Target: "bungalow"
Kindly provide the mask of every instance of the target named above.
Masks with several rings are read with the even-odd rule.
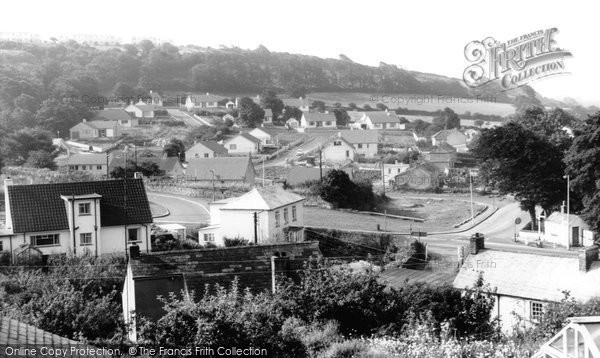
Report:
[[[224,239],[240,237],[254,243],[269,243],[285,241],[302,241],[303,225],[303,205],[305,198],[276,186],[256,188],[237,198],[230,198],[209,203],[210,217],[210,225],[199,230],[199,237],[200,243],[210,242],[220,246],[224,246]]]
[[[561,246],[565,247],[590,246],[594,244],[594,236],[588,225],[583,220],[580,216],[572,214],[567,215],[564,211],[564,205],[562,211],[553,213],[544,220],[544,241]],[[569,231],[570,233],[570,243],[569,240]]]
[[[96,111],[92,120],[95,121],[116,121],[120,126],[128,128],[135,127],[139,125],[139,121],[137,118],[133,118],[126,110],[119,108],[110,108]]]
[[[498,251],[470,245],[470,255],[465,259],[453,284],[455,288],[468,290],[481,280],[491,288],[495,302],[492,318],[499,318],[503,333],[511,333],[532,327],[539,322],[545,308],[552,302],[559,302],[565,298],[565,292],[569,292],[569,297],[581,302],[600,296],[600,262],[598,262],[598,247],[594,246],[580,250],[579,255],[566,251],[538,252],[534,254],[521,252],[511,252],[505,249]]]
[[[292,117],[288,119],[285,124],[287,128],[292,129],[298,129],[300,124],[300,122],[296,119]]]
[[[271,109],[269,108],[267,108],[263,110],[265,111],[263,122],[265,124],[272,124],[273,120],[273,113]]]
[[[214,158],[193,158],[188,161],[188,165],[186,169],[186,177],[190,179],[209,182],[215,181],[218,185],[229,184],[243,184],[254,185],[256,175],[254,165],[249,157],[218,157]]]
[[[338,135],[330,139],[326,142],[324,144],[321,151],[322,161],[330,163],[342,163],[348,161],[354,161],[356,154],[356,150],[353,144]]]
[[[395,130],[397,131],[387,131],[383,132],[382,137],[383,146],[388,149],[396,151],[405,152],[415,148],[417,145],[417,140],[413,131]]]
[[[247,133],[241,133],[236,136],[225,141],[223,145],[227,149],[229,154],[255,154],[259,152],[261,148],[261,140]]]
[[[226,156],[228,153],[227,149],[219,143],[211,141],[198,141],[191,147],[185,152],[185,157],[188,161],[193,158],[213,158],[222,156]]]
[[[284,106],[295,107],[299,109],[303,112],[309,112],[310,108],[309,102],[304,98],[302,97],[298,97],[300,98],[282,98],[282,100],[284,104]]]
[[[363,112],[355,110],[352,111],[348,111],[347,113],[350,119],[349,118],[349,122],[350,124],[354,123],[358,121],[363,117],[364,113],[364,112]]]
[[[129,337],[134,343],[137,339],[136,318],[143,317],[154,322],[165,314],[164,304],[157,296],[167,297],[172,293],[176,295],[187,295],[194,291],[198,294],[204,293],[207,285],[212,291],[217,283],[223,287],[230,287],[233,280],[237,277],[239,289],[243,290],[247,288],[256,293],[273,289],[274,275],[283,275],[293,280],[299,279],[296,272],[301,271],[308,260],[321,257],[318,242],[300,242],[264,245],[160,252],[130,257],[123,288],[122,302],[124,319],[129,328]],[[232,266],[232,258],[236,259],[236,264]]]
[[[151,90],[149,94],[149,99],[146,104],[150,104],[155,106],[156,107],[162,107],[163,105],[163,99],[159,93]]]
[[[304,112],[300,122],[300,128],[336,128],[337,126],[336,118],[334,114],[313,112]]]
[[[220,103],[228,98],[221,96],[217,95],[213,95],[207,92],[206,94],[191,94],[187,96],[185,106],[189,112],[195,109],[212,108],[218,108]]]
[[[380,133],[376,130],[345,130],[339,132],[340,136],[347,141],[353,145],[357,155],[362,155],[368,158],[372,158],[376,156],[378,151],[378,145],[380,138]]]
[[[426,163],[422,163],[395,176],[392,185],[395,189],[406,189],[404,188],[419,190],[424,190],[433,189],[439,187],[439,176],[440,172],[437,167]]]
[[[102,175],[106,175],[108,167],[108,154],[72,154],[67,160],[67,167],[69,171],[81,171],[93,174]]]
[[[442,143],[446,143],[455,148],[459,152],[467,152],[467,136],[456,128],[453,129],[443,130],[436,133],[431,137],[432,145],[435,146],[439,145]]]
[[[118,137],[120,134],[120,130],[119,125],[117,121],[88,121],[84,118],[82,122],[76,125],[70,129],[70,138],[73,140],[82,139],[105,138],[109,138]]]
[[[141,100],[136,104],[132,104],[126,107],[125,110],[126,112],[130,113],[137,118],[154,118],[155,114],[156,106],[152,104],[146,104]]]
[[[263,146],[267,145],[268,146],[278,145],[278,140],[279,132],[277,129],[270,127],[257,127],[248,133],[261,141],[261,145]]]
[[[4,236],[2,246],[13,251],[24,244],[37,249],[44,255],[71,253],[78,256],[89,254],[96,255],[115,253],[126,254],[130,246],[137,245],[141,250],[149,251],[149,227],[153,220],[143,181],[139,179],[119,180],[104,180],[100,181],[26,185],[14,185],[10,178],[4,181],[5,189],[5,199],[6,229],[12,231],[12,235],[8,237]]]
[[[453,168],[457,160],[457,150],[452,146],[444,142],[441,142],[431,150],[423,153],[425,161],[437,167],[440,171],[444,172],[448,170]]]
[[[379,111],[363,112],[363,116],[350,127],[357,129],[401,129],[400,122],[399,118],[394,111],[387,111]]]

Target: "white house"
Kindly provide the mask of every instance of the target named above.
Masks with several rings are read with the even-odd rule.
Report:
[[[259,152],[261,147],[261,140],[247,133],[241,133],[234,137],[227,140],[222,145],[227,149],[229,154],[255,154]]]
[[[279,132],[275,129],[271,127],[257,127],[248,133],[261,141],[261,145],[264,147],[265,145],[270,146],[276,145],[278,142],[278,136]]]
[[[432,135],[431,140],[433,146],[437,146],[442,143],[446,143],[455,148],[459,152],[467,152],[467,136],[456,128],[452,129],[442,130]]]
[[[108,156],[105,154],[72,154],[67,160],[67,166],[69,171],[81,171],[93,174],[100,175],[106,175],[108,166]]]
[[[352,143],[349,142],[343,138],[338,135],[324,143],[321,154],[323,162],[334,163],[342,163],[348,161],[352,161],[355,159],[356,151]]]
[[[82,122],[74,126],[70,130],[70,138],[74,140],[79,139],[109,138],[118,137],[120,134],[120,127],[117,121],[88,121],[84,118]]]
[[[135,127],[139,125],[139,120],[123,109],[121,108],[109,108],[101,110],[95,112],[92,121],[116,121],[121,127],[128,128]]]
[[[502,329],[506,334],[531,327],[538,322],[546,306],[551,302],[559,302],[566,297],[564,292],[568,291],[571,298],[581,302],[600,296],[600,263],[598,259],[598,246],[581,249],[578,256],[574,256],[572,252],[560,251],[532,253],[488,250],[471,250],[471,254],[466,258],[453,284],[454,288],[470,290],[480,278],[488,285],[495,300],[492,318],[499,318]]]
[[[8,237],[2,236],[2,246],[13,252],[19,246],[28,245],[39,250],[45,255],[70,253],[79,256],[88,254],[97,256],[103,254],[116,253],[127,254],[131,245],[137,245],[141,251],[150,251],[150,226],[153,220],[143,181],[137,179],[26,185],[14,185],[11,179],[5,180],[6,228],[13,233]]]
[[[309,112],[304,112],[300,122],[300,128],[336,128],[337,126],[336,118],[334,114],[327,113]]]
[[[543,237],[546,242],[565,247],[570,246],[590,246],[594,244],[594,236],[588,225],[583,220],[580,216],[572,214],[567,215],[564,211],[562,212],[554,212],[544,220],[544,233]],[[570,237],[570,244],[568,244],[569,236],[569,230],[571,234]]]
[[[267,108],[263,110],[265,113],[263,121],[264,124],[272,124],[273,120],[273,113],[271,109],[269,108]]]
[[[410,164],[400,163],[402,162],[395,161],[395,163],[389,163],[383,164],[383,178],[385,183],[389,183],[394,180],[397,175],[406,172],[410,168]]]
[[[286,121],[286,127],[290,129],[298,129],[300,124],[300,122],[296,119],[292,117]]]
[[[362,112],[363,114],[361,118],[351,125],[352,128],[359,129],[403,129],[400,124],[400,119],[394,111],[387,111],[378,111]]]
[[[213,158],[221,156],[226,156],[228,153],[227,149],[219,143],[211,141],[198,141],[191,147],[185,152],[185,157],[187,161],[194,158]]]
[[[207,92],[206,94],[191,94],[187,96],[185,106],[189,112],[190,111],[195,109],[212,108],[219,108],[219,102],[225,101],[226,97],[211,94]]]
[[[199,230],[199,237],[200,243],[210,242],[223,247],[225,238],[242,238],[254,243],[269,243],[287,241],[302,241],[303,219],[303,204],[305,198],[285,190],[278,186],[256,188],[239,197],[230,198],[210,203],[210,226]]]
[[[362,155],[368,158],[372,158],[377,155],[378,151],[378,145],[380,138],[379,131],[375,130],[345,130],[339,132],[340,136],[347,141],[353,145],[357,155]]]
[[[186,177],[196,181],[201,181],[211,185],[214,184],[218,187],[233,185],[253,185],[255,180],[256,173],[251,158],[247,156],[239,156],[237,157],[194,158],[188,159],[188,165],[186,169]]]
[[[125,109],[126,112],[131,113],[137,118],[154,118],[155,114],[156,106],[152,104],[148,104],[140,100],[138,103],[129,105]]]

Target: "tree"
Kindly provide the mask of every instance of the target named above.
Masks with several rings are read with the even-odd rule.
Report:
[[[358,107],[355,103],[351,102],[349,103],[348,104],[348,108],[352,109],[350,110],[354,110],[358,109]]]
[[[156,176],[160,176],[164,175],[164,171],[160,169],[157,163],[152,160],[145,159],[140,159],[137,165],[134,160],[129,159],[127,162],[126,167],[120,166],[115,167],[110,173],[111,178],[133,178],[136,172],[140,172],[143,175],[147,177]]]
[[[319,112],[325,112],[326,108],[324,101],[316,100],[314,102],[313,100],[311,107]]]
[[[114,86],[113,91],[113,96],[114,96],[119,99],[128,104],[132,102],[136,96],[136,94],[135,90],[131,86],[126,83],[122,82],[119,82]]]
[[[56,164],[54,161],[54,157],[53,153],[43,150],[37,150],[28,152],[28,157],[25,166],[36,168],[46,168],[52,170],[56,170]]]
[[[388,108],[385,104],[381,103],[377,103],[376,106],[377,109],[381,111],[384,111],[388,109]]]
[[[566,174],[570,176],[571,183],[571,187],[574,193],[581,197],[583,204],[582,217],[590,226],[595,232],[600,232],[600,112],[594,115],[589,117],[580,128],[574,130],[574,139],[572,144],[565,157],[566,169]]]
[[[364,104],[362,108],[366,111],[371,111],[372,109],[372,107],[368,104]]]
[[[338,126],[346,126],[350,120],[350,116],[348,114],[345,109],[339,108],[337,108],[333,110],[333,114],[334,114],[336,118],[336,122]]]
[[[84,103],[79,100],[65,99],[60,100],[56,99],[48,99],[43,102],[41,107],[36,114],[36,121],[41,127],[50,131],[53,133],[60,131],[64,136],[69,133],[69,129],[84,119],[90,118],[91,114],[90,110]]]
[[[440,115],[434,118],[432,123],[442,128],[443,129],[447,129],[460,128],[460,119],[456,113],[450,108],[446,107],[440,113]]]
[[[163,150],[166,155],[167,153],[167,157],[178,157],[180,161],[184,161],[185,159],[185,147],[184,143],[180,139],[174,138],[172,138],[169,143],[164,146]]]
[[[554,145],[548,140],[516,122],[509,122],[504,126],[491,129],[484,129],[481,135],[476,139],[472,149],[474,155],[481,163],[482,176],[497,187],[504,194],[512,193],[520,203],[522,209],[529,212],[533,225],[536,225],[535,208],[538,204],[549,213],[564,199],[563,189],[565,185],[564,175],[563,153],[560,148]]]
[[[480,127],[482,127],[484,123],[484,121],[480,119],[478,119],[474,121],[475,126]]]
[[[301,120],[303,113],[299,108],[291,106],[285,106],[283,114],[283,120],[284,122],[290,119],[290,118],[294,118],[299,121]]]
[[[275,91],[269,90],[264,92],[262,97],[260,98],[261,104],[264,108],[271,109],[273,113],[274,118],[279,117],[282,113],[284,109],[284,104],[282,100],[278,98]]]
[[[239,113],[239,117],[241,122],[244,126],[253,128],[259,126],[262,122],[264,118],[265,113],[263,109],[258,105],[249,97],[242,97],[238,103]]]
[[[54,147],[52,143],[52,135],[50,132],[37,128],[25,128],[9,135],[4,141],[3,140],[1,153],[3,158],[6,159],[6,164],[17,165],[23,165],[29,157],[30,153],[41,151],[48,153],[52,153],[54,151]]]

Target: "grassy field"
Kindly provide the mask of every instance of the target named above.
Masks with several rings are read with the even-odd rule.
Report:
[[[416,110],[431,111],[441,110],[447,107],[453,109],[456,113],[461,114],[466,112],[505,116],[514,113],[515,109],[511,104],[495,102],[491,99],[485,101],[481,99],[471,98],[466,98],[462,99],[453,97],[430,95],[400,94],[388,94],[329,92],[322,92],[320,93],[311,93],[307,95],[307,99],[311,102],[315,100],[323,101],[327,104],[332,104],[338,102],[345,106],[351,102],[356,104],[360,107],[367,103],[374,108],[377,103],[383,103],[390,108],[394,109],[400,107]],[[383,99],[382,96],[388,96]]]
[[[377,224],[382,229],[397,232],[407,232],[411,229],[431,232],[453,230],[455,225],[470,216],[470,204],[464,201],[445,198],[403,198],[401,199],[393,199],[388,205],[388,213],[393,214],[420,218],[426,220],[422,223],[380,216],[374,216],[348,212],[310,207],[306,207],[304,215],[305,225],[310,226],[340,229],[359,230],[377,230]],[[476,212],[484,206],[474,203],[474,211]]]

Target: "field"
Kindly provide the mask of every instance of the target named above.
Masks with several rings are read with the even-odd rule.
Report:
[[[306,206],[304,215],[305,225],[310,226],[340,229],[361,230],[368,230],[373,231],[377,230],[377,224],[383,230],[398,232],[407,232],[411,229],[432,232],[454,230],[454,225],[470,217],[470,203],[466,201],[443,198],[405,198],[392,199],[388,205],[388,213],[398,215],[414,217],[424,219],[423,223],[380,216],[374,216],[342,211],[324,209]],[[484,207],[480,204],[474,203],[474,212],[476,212]],[[343,227],[339,224],[343,222]]]
[[[377,103],[383,103],[388,107],[394,109],[400,107],[416,110],[431,111],[441,110],[447,107],[452,109],[459,114],[463,114],[467,111],[484,114],[506,116],[514,113],[515,109],[511,104],[495,102],[493,98],[487,100],[474,98],[464,98],[430,95],[400,94],[388,94],[329,92],[307,94],[307,99],[311,102],[315,100],[324,101],[328,105],[338,102],[346,106],[351,102],[356,104],[360,107],[367,104],[374,108]]]

